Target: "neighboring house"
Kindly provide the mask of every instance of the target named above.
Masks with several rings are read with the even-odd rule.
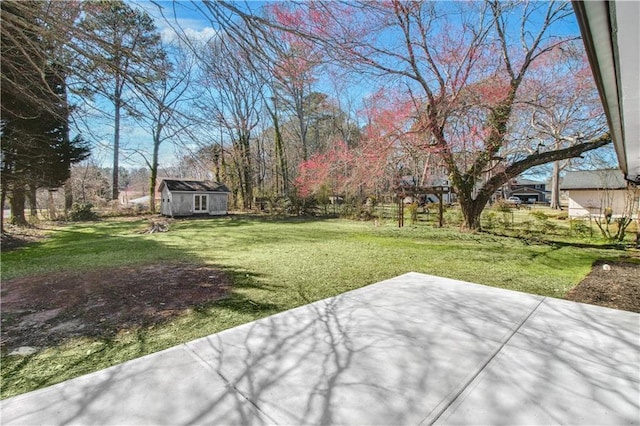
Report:
[[[560,189],[567,192],[569,203],[569,217],[580,217],[592,215],[602,216],[609,213],[614,217],[631,215],[636,218],[640,207],[640,189],[632,187],[628,188],[622,172],[617,169],[605,169],[601,170],[567,172],[561,182]]]
[[[161,195],[161,214],[165,216],[219,215],[226,215],[228,212],[228,195],[230,192],[225,185],[217,182],[209,181],[182,180],[174,179],[164,179],[160,184],[159,188]]]
[[[548,201],[548,191],[546,191],[546,183],[535,181],[523,178],[516,178],[511,181],[508,193],[508,197],[517,197],[524,203],[542,203]]]

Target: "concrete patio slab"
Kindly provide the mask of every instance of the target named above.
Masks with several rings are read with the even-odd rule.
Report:
[[[640,315],[632,313],[554,299],[546,299],[502,350],[440,418],[437,424],[494,424],[498,423],[521,424],[572,424],[615,425],[640,423]]]
[[[320,317],[298,315],[293,323],[284,325],[278,321],[281,317],[251,325],[242,333],[231,333],[188,344],[191,349],[205,360],[240,392],[279,424],[419,424],[448,396],[462,390],[465,384],[492,356],[500,344],[438,324],[434,326],[399,321],[393,324],[368,322],[368,327],[359,322],[356,314],[345,321],[339,315]]]
[[[508,344],[544,354],[551,354],[558,359],[571,364],[581,361],[591,362],[611,367],[616,373],[640,380],[638,367],[640,363],[640,339],[639,335],[640,323],[638,314],[556,299],[546,299],[512,339]]]
[[[632,378],[619,375],[613,368],[587,362],[567,362],[554,356],[534,352],[508,345],[477,378],[438,420],[435,424],[466,424],[489,425],[500,424],[523,425],[631,425],[640,423],[639,405],[640,401],[639,387],[640,383]]]
[[[42,389],[2,401],[0,412],[0,424],[5,425],[155,425],[202,424],[260,424],[269,423],[268,419],[263,419],[252,404],[234,391],[217,373],[206,366],[187,349],[183,345],[133,360],[129,362]]]
[[[640,424],[640,315],[414,273],[404,275],[244,325],[76,379],[0,402],[1,424],[400,424],[404,425],[459,424]]]
[[[453,396],[462,391],[466,385],[493,356],[543,298],[514,292],[487,292],[487,286],[461,285],[456,281],[416,274],[407,274],[398,279],[389,280],[306,306],[197,341],[186,344],[237,389],[279,424],[418,424],[438,415]]]

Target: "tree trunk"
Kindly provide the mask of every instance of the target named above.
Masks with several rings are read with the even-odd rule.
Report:
[[[298,90],[294,90],[293,94],[295,105],[295,111],[298,122],[300,135],[300,140],[302,153],[302,157],[303,161],[308,161],[308,154],[307,137],[308,127],[306,121],[306,114],[304,102],[304,94]]]
[[[30,219],[38,220],[37,219],[38,215],[37,202],[37,189],[33,186],[29,185],[29,189],[27,194],[30,208]]]
[[[64,204],[64,208],[65,212],[67,212],[71,210],[73,206],[73,191],[71,179],[68,179],[64,186],[64,197],[65,201]],[[84,184],[83,186],[83,192],[84,190]]]
[[[301,118],[300,125],[301,138],[302,158],[305,163],[308,159],[307,134],[307,129],[306,125],[303,121],[302,122],[303,118]]]
[[[282,187],[277,189],[282,191],[281,195],[285,196],[289,193],[288,182],[288,174],[286,156],[285,158],[282,136],[280,130],[278,121],[276,116],[274,116],[275,142],[276,154],[278,163],[277,167],[279,167],[280,171],[280,175],[282,179]]]
[[[555,161],[553,164],[553,169],[551,185],[551,196],[550,205],[551,209],[561,210],[560,198],[559,189],[560,169],[559,162]]]
[[[4,213],[5,209],[6,193],[6,188],[3,184],[2,187],[0,195],[0,234],[4,234]]]
[[[241,160],[241,166],[240,177],[242,189],[243,203],[243,207],[249,211],[252,207],[252,198],[253,194],[252,181],[252,168],[251,164],[250,141],[249,136],[244,136],[240,138]]]
[[[245,208],[246,192],[246,188],[244,184],[243,164],[241,143],[237,142],[234,142],[232,158],[232,167],[233,181],[232,186],[234,187],[235,201],[234,205],[236,209],[241,209]]]
[[[237,186],[233,191],[232,196],[232,204],[234,207],[234,209],[238,209],[240,204],[239,201],[239,200],[241,197],[241,195],[239,195],[239,190]]]
[[[21,226],[28,226],[24,211],[25,207],[25,190],[24,186],[17,185],[13,188],[10,199],[11,213],[12,218],[11,221],[14,225]]]
[[[475,199],[471,199],[470,197],[461,197],[459,201],[463,217],[463,222],[461,226],[461,230],[466,231],[481,231],[481,214],[489,199],[482,194]]]
[[[120,117],[121,111],[120,101],[116,92],[116,99],[114,103],[115,110],[114,125],[114,145],[113,162],[112,185],[112,199],[119,202],[119,147],[120,125]]]
[[[49,190],[48,193],[48,204],[49,216],[50,220],[56,220],[57,218],[57,214],[53,195],[53,191]],[[66,189],[65,191],[65,197],[66,195]]]
[[[513,163],[506,167],[503,173],[497,174],[490,178],[478,192],[478,195],[475,200],[470,196],[472,186],[460,177],[451,183],[457,189],[464,220],[462,230],[481,230],[480,216],[491,195],[505,183],[519,175],[523,172],[533,167],[551,162],[579,156],[583,153],[611,143],[611,140],[608,133],[582,144],[558,150],[536,154],[522,160]]]
[[[150,193],[150,202],[149,204],[151,213],[156,213],[156,205],[155,201],[156,195],[156,189],[158,166],[159,143],[154,143],[154,148],[151,167],[150,182],[149,195]]]
[[[222,144],[222,129],[221,132],[221,139],[220,143],[219,148],[214,148],[214,158],[215,176],[216,182],[222,182],[221,173],[221,163],[223,162],[223,158],[222,158],[224,154]]]
[[[243,205],[244,209],[249,210],[252,208],[252,204],[253,188],[252,184],[251,171],[246,162],[243,166],[243,172],[242,170],[243,176],[243,199],[244,197]]]

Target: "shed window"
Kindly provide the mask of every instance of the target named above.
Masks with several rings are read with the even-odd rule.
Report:
[[[208,195],[194,195],[194,212],[205,212],[207,211],[208,199]]]

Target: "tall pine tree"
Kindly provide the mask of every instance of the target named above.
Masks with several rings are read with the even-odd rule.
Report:
[[[13,222],[18,225],[27,225],[24,211],[27,192],[34,193],[37,188],[58,188],[69,178],[71,164],[89,156],[89,149],[80,137],[70,140],[68,123],[69,111],[66,95],[65,66],[58,61],[60,56],[59,43],[52,41],[55,33],[51,27],[47,27],[47,2],[28,2],[2,1],[1,6],[3,28],[1,33],[2,77],[1,93],[2,99],[1,121],[2,129],[1,139],[2,163],[1,168],[3,204],[6,196],[10,199]]]

